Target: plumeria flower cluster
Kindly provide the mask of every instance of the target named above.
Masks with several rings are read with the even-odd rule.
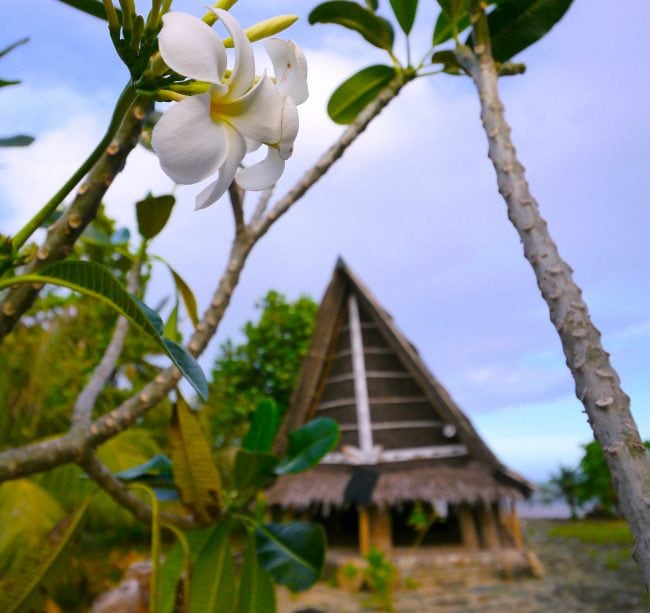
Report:
[[[299,125],[297,107],[308,98],[306,59],[296,43],[276,39],[265,40],[265,47],[273,65],[275,77],[256,76],[252,46],[243,29],[229,13],[220,9],[213,9],[233,40],[235,59],[231,71],[227,66],[228,59],[224,43],[217,33],[203,21],[186,13],[172,12],[165,14],[159,38],[159,48],[162,59],[175,72],[182,76],[207,85],[207,91],[183,99],[168,109],[157,123],[152,134],[152,145],[159,158],[162,169],[179,184],[194,184],[218,173],[218,178],[196,196],[196,209],[202,209],[216,202],[225,192],[234,178],[243,189],[258,191],[272,186],[281,176],[287,159],[291,156]],[[245,155],[263,145],[269,147],[265,160],[246,168],[239,168]]]

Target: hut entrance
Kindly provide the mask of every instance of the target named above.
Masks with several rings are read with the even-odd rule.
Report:
[[[328,536],[328,545],[332,547],[349,548],[357,549],[359,545],[359,519],[357,509],[355,505],[350,505],[345,508],[330,508],[329,513],[325,516],[320,510],[316,513],[311,515],[312,519],[321,524],[324,528]]]
[[[392,522],[392,539],[394,547],[407,547],[412,546],[419,541],[421,546],[462,546],[462,541],[457,514],[450,504],[446,517],[439,517],[433,521],[422,539],[414,526],[416,522],[421,525],[431,519],[432,507],[428,505],[411,503],[402,505],[391,510]]]

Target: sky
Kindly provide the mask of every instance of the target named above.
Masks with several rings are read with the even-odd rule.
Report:
[[[252,253],[228,312],[202,362],[208,369],[223,339],[240,337],[244,322],[256,316],[255,303],[272,287],[293,299],[304,293],[320,299],[340,255],[368,286],[503,462],[532,480],[543,480],[561,464],[574,465],[592,436],[546,308],[498,192],[479,118],[477,96],[469,79],[440,75],[412,82],[315,187],[278,222]],[[519,157],[561,254],[570,264],[632,406],[642,437],[650,439],[650,240],[650,104],[650,76],[643,61],[650,56],[650,4],[645,0],[625,0],[625,9],[604,0],[575,0],[567,14],[542,41],[515,57],[527,65],[526,75],[501,79],[500,88]],[[0,150],[0,233],[16,231],[62,184],[99,140],[128,73],[113,51],[104,23],[53,0],[3,0],[0,10],[0,47],[26,35],[31,41],[0,60],[0,78],[20,78],[23,84],[0,91],[0,136],[23,132],[35,135],[36,143],[26,149]],[[275,194],[283,195],[342,131],[325,114],[327,98],[344,79],[367,65],[387,62],[383,55],[355,34],[333,26],[310,26],[306,20],[312,3],[283,0],[239,1],[231,11],[244,27],[276,14],[296,12],[301,20],[286,34],[302,46],[309,63],[310,100],[301,107],[301,132]],[[180,186],[171,220],[151,249],[169,258],[191,285],[204,309],[216,285],[233,231],[227,201],[195,213],[193,201],[201,186]],[[150,152],[138,148],[105,198],[109,214],[134,229],[134,203],[150,190],[160,196],[174,188]],[[433,2],[422,2],[411,42],[415,58],[427,51],[436,14]],[[172,292],[167,275],[160,269],[151,288],[149,303]],[[194,0],[174,0],[174,8],[201,16],[205,3]],[[398,37],[395,48],[403,58],[404,40]],[[248,209],[255,207],[255,194],[248,194]]]

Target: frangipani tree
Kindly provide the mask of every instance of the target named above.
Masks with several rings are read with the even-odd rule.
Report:
[[[503,195],[561,335],[565,351],[597,435],[606,450],[623,505],[637,540],[637,557],[648,581],[648,466],[631,415],[566,264],[560,260],[515,157],[496,87],[498,75],[521,74],[523,66],[509,62],[518,52],[542,38],[571,5],[565,0],[506,0],[481,3],[462,0],[443,2],[430,46],[416,56],[409,39],[418,7],[417,0],[391,0],[391,22],[379,14],[388,14],[389,3],[326,2],[312,11],[312,23],[335,23],[355,31],[387,57],[385,61],[356,73],[332,95],[328,113],[347,129],[285,195],[273,201],[271,187],[289,161],[298,126],[298,107],[306,95],[306,61],[295,42],[268,40],[290,25],[292,17],[280,17],[243,29],[231,15],[234,0],[222,0],[201,19],[171,11],[171,1],[153,0],[147,17],[138,15],[132,0],[121,0],[119,10],[108,0],[64,0],[69,4],[106,20],[116,51],[129,70],[129,82],[119,99],[106,135],[79,170],[20,232],[3,240],[0,255],[0,340],[20,322],[46,282],[101,299],[122,315],[107,349],[70,410],[71,428],[46,439],[0,453],[0,480],[15,480],[68,463],[77,463],[91,479],[143,521],[152,522],[154,536],[161,521],[175,530],[184,546],[170,553],[163,571],[162,609],[174,603],[176,580],[191,559],[197,567],[217,569],[193,583],[185,581],[184,602],[200,610],[224,609],[238,601],[242,610],[266,611],[275,608],[268,576],[299,590],[316,580],[323,555],[323,537],[312,527],[266,525],[249,510],[254,493],[279,474],[306,469],[336,445],[337,435],[332,423],[316,422],[290,439],[286,458],[276,458],[270,453],[278,422],[277,408],[261,403],[232,469],[237,490],[225,491],[196,417],[176,388],[184,376],[200,396],[206,394],[206,382],[196,362],[220,324],[254,245],[325,173],[408,82],[436,74],[469,74],[477,85],[492,156]],[[92,261],[66,259],[97,213],[101,200],[149,124],[154,99],[175,102],[157,122],[149,139],[160,158],[163,169],[178,182],[190,184],[215,175],[215,180],[197,196],[197,207],[222,206],[227,191],[234,222],[234,235],[227,260],[209,304],[200,309],[188,287],[172,267],[177,303],[165,322],[142,302],[143,268],[151,259],[150,244],[166,223],[174,203],[173,195],[149,196],[136,204],[141,242],[134,250],[122,249],[132,263],[127,287]],[[137,422],[169,395],[176,401],[169,433],[175,485],[171,485],[169,457],[153,457],[149,463],[113,475],[97,457],[97,448]],[[131,324],[140,327],[175,365],[158,371],[147,384],[134,386],[130,397],[109,410],[97,411],[96,400],[115,368]],[[161,512],[156,496],[146,505],[128,489],[128,483],[156,481],[180,492],[183,513]],[[234,522],[249,534],[238,595],[232,588],[234,572],[229,547],[229,529]],[[273,76],[257,75],[249,43],[264,39],[274,67]],[[194,324],[192,334],[181,346],[177,320],[181,304]],[[267,148],[265,160],[247,168],[240,167],[247,153],[262,146]],[[394,50],[394,22],[408,38],[405,58]],[[36,229],[49,223],[46,239],[38,246],[27,243]],[[263,192],[252,210],[245,208],[246,187]],[[63,543],[68,544],[81,520],[76,514],[68,522]],[[154,538],[152,587],[158,586],[158,540]],[[187,542],[178,530],[210,526]],[[226,28],[223,39],[210,28],[217,20]],[[250,585],[261,585],[254,602],[249,599]],[[62,211],[58,209],[75,187],[75,197]],[[225,50],[233,46],[234,63]]]

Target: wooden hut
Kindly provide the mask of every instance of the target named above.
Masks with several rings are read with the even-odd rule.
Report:
[[[340,445],[316,468],[303,474],[282,477],[266,492],[270,507],[295,515],[307,515],[325,525],[331,545],[356,548],[363,555],[374,545],[389,553],[395,547],[411,545],[417,534],[407,521],[416,505],[428,512],[435,508],[440,518],[428,532],[423,544],[460,546],[474,550],[522,546],[514,502],[530,495],[533,485],[504,466],[490,450],[464,414],[429,371],[415,348],[403,335],[362,282],[339,260],[320,306],[314,336],[299,377],[283,427],[283,441],[287,432],[320,415],[337,419],[341,432]]]

